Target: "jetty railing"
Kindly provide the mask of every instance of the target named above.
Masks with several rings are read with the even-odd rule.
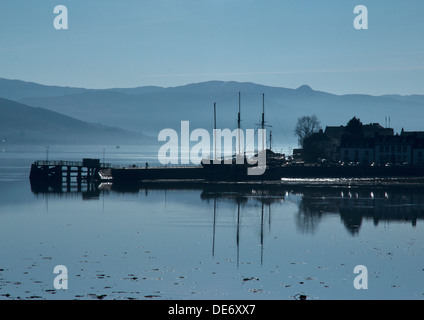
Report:
[[[72,161],[54,160],[38,160],[34,162],[35,165],[40,166],[58,166],[77,167],[82,167],[84,166],[82,161]],[[109,163],[100,163],[100,167],[103,168],[110,168],[112,165]]]

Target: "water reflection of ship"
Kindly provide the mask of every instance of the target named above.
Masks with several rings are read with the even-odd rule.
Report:
[[[275,185],[263,190],[252,187],[250,193],[246,185],[238,194],[233,188],[212,191],[203,190],[201,197],[205,199],[216,197],[238,202],[237,198],[242,195],[246,198],[256,198],[269,206],[273,203],[291,202],[297,205],[298,211],[296,218],[297,226],[301,232],[312,233],[316,231],[318,225],[325,216],[334,215],[340,216],[342,222],[350,234],[354,235],[358,233],[364,220],[372,220],[375,227],[381,222],[389,223],[394,222],[410,223],[415,227],[418,219],[424,219],[424,187],[411,185],[397,186],[390,185],[384,186],[313,186],[304,187],[293,185],[280,188]]]
[[[241,228],[242,224],[241,219],[242,214],[241,209],[242,206],[247,204],[248,199],[242,195],[233,198],[237,205],[237,211],[236,234],[236,259],[237,267],[239,267],[240,257],[240,246]],[[260,258],[261,266],[263,263],[264,241],[264,222],[266,213],[264,209],[265,204],[267,201],[264,200],[267,198],[261,198],[261,212],[260,235]],[[212,244],[212,257],[216,256],[215,255],[215,246],[216,232],[217,210],[217,202],[220,196],[213,196],[204,198],[207,201],[213,199],[213,221]],[[268,218],[269,226],[271,225],[271,203],[268,202]]]
[[[358,233],[364,220],[371,220],[377,226],[381,221],[389,223],[394,222],[408,222],[414,227],[419,219],[424,219],[424,186],[411,184],[399,185],[390,184],[350,185],[345,184],[339,185],[308,185],[272,183],[263,184],[259,183],[188,183],[178,182],[165,184],[152,182],[139,185],[117,185],[110,183],[97,184],[93,183],[84,184],[79,187],[59,186],[51,186],[43,184],[31,184],[32,192],[37,195],[41,194],[54,197],[58,195],[64,197],[82,194],[83,199],[98,199],[101,193],[105,195],[109,192],[118,193],[136,193],[145,192],[147,197],[150,190],[161,190],[165,193],[169,190],[189,190],[198,191],[202,201],[218,200],[232,202],[242,206],[253,205],[248,201],[253,199],[266,206],[277,205],[287,202],[295,204],[298,209],[297,218],[297,226],[301,232],[313,233],[325,216],[339,215],[346,229],[353,235]]]

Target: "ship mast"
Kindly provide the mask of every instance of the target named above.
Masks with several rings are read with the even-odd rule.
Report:
[[[241,123],[241,94],[239,91],[239,104],[238,121],[237,119],[238,127],[238,151],[237,156],[240,156],[241,154],[241,143],[240,139]]]
[[[262,133],[262,141],[265,152],[266,150],[266,143],[265,128],[266,126],[268,127],[272,127],[268,125],[266,125],[265,124],[265,107],[264,98],[264,94],[262,94],[262,104],[263,108],[262,113],[262,119],[260,125],[261,125]],[[271,132],[270,134],[270,149],[271,147]]]
[[[216,102],[214,102],[214,154],[213,158],[214,156],[214,162],[217,158],[216,147],[216,128],[217,130],[216,125]]]
[[[263,107],[262,118],[261,124],[261,128],[264,129],[265,125],[265,118],[264,114],[265,116],[264,100],[264,94],[262,94],[262,100],[263,104],[262,102]]]
[[[270,152],[272,149],[272,131],[270,130],[269,145]]]

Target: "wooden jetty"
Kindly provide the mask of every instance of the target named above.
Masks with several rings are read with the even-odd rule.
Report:
[[[81,161],[43,160],[35,161],[31,166],[30,176],[29,176],[31,183],[39,184],[40,183],[55,186],[66,184],[70,190],[71,184],[76,185],[78,190],[80,190],[82,182],[89,182],[98,179],[98,174],[100,170],[104,170],[110,168],[109,164],[100,163],[100,159],[94,159],[86,158]]]

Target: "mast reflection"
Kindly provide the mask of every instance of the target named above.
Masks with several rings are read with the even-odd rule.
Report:
[[[66,197],[82,195],[82,199],[99,199],[100,195],[105,196],[109,193],[132,193],[136,194],[143,192],[148,198],[150,190],[163,190],[166,194],[166,190],[188,190],[199,191],[201,201],[214,201],[213,232],[215,237],[217,213],[217,201],[228,201],[237,205],[237,220],[236,239],[237,247],[240,242],[241,233],[242,207],[247,206],[253,207],[251,200],[260,204],[260,244],[263,252],[265,211],[268,211],[268,228],[271,229],[271,204],[277,208],[285,202],[289,202],[297,206],[296,225],[300,232],[309,233],[315,232],[320,222],[328,215],[339,215],[343,224],[351,235],[357,235],[364,220],[372,220],[375,226],[380,223],[405,222],[411,223],[412,227],[417,225],[417,221],[424,218],[424,185],[418,184],[336,185],[309,185],[274,183],[270,184],[252,183],[238,184],[224,183],[220,184],[176,182],[174,183],[144,183],[140,185],[129,185],[123,186],[111,184],[102,184],[88,183],[76,186],[31,185],[31,189],[34,195],[49,197]],[[215,252],[215,241],[213,247],[213,255]]]

